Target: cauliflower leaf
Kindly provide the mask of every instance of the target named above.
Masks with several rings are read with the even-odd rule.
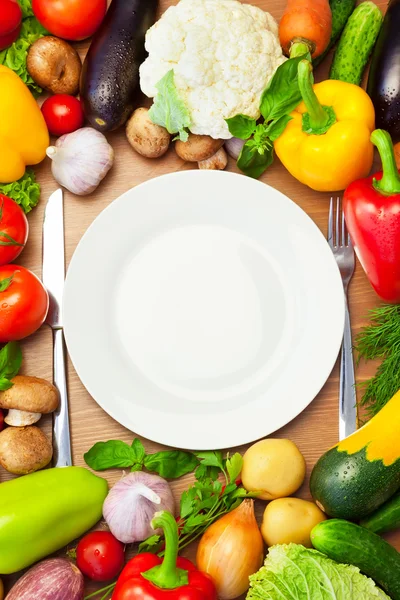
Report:
[[[188,138],[188,132],[185,130],[190,126],[191,122],[190,114],[186,106],[179,96],[174,80],[174,72],[171,68],[156,85],[158,91],[148,115],[152,122],[165,128],[171,134],[179,134],[175,137],[182,141],[186,142]]]

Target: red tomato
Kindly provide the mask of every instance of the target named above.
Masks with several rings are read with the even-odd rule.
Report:
[[[91,36],[99,27],[104,17],[107,7],[107,0],[32,0],[32,6],[33,12],[38,20],[49,32],[58,37],[69,40],[76,41],[84,39]]]
[[[94,531],[84,536],[77,545],[76,554],[76,559],[77,565],[84,575],[95,581],[107,581],[116,577],[120,572],[124,564],[124,545],[120,542],[108,531]]]
[[[16,259],[22,251],[27,240],[29,228],[27,219],[24,212],[16,202],[4,195],[0,194],[0,265],[4,265],[9,263]]]
[[[17,0],[0,0],[0,51],[11,45],[18,37],[20,32],[22,19],[22,12]]]
[[[4,343],[25,338],[35,332],[43,323],[47,314],[49,303],[48,293],[39,279],[30,271],[20,266],[11,264],[0,267],[0,342]]]
[[[74,131],[80,128],[83,124],[84,120],[84,116],[80,101],[73,96],[64,94],[56,94],[46,99],[41,108],[47,126],[49,131],[52,135],[60,136]]]

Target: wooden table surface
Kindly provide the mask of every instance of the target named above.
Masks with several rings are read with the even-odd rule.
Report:
[[[115,163],[109,174],[96,191],[90,197],[80,198],[65,192],[65,221],[66,257],[68,263],[80,239],[90,224],[105,207],[124,192],[142,182],[166,173],[193,168],[176,156],[173,148],[159,160],[143,159],[130,148],[123,128],[107,136],[115,151]],[[307,462],[307,478],[297,495],[303,498],[310,498],[308,483],[310,472],[318,457],[338,440],[338,364],[336,364],[327,382],[319,394],[306,410],[288,425],[275,433],[274,437],[290,438],[298,445]],[[68,369],[68,381],[74,465],[84,465],[83,455],[96,441],[112,439],[131,441],[134,435],[106,414],[83,387],[69,360]],[[326,235],[329,195],[315,192],[297,182],[277,160],[261,179],[285,194],[304,209]],[[27,245],[18,262],[41,276],[42,244],[41,237],[44,208],[49,195],[58,187],[50,172],[50,162],[47,158],[36,170],[42,189],[41,202],[29,215],[30,233]],[[45,325],[40,331],[23,342],[23,373],[52,379],[52,344],[50,331]],[[379,303],[358,262],[350,287],[350,305],[353,334],[357,333],[368,321],[367,312]],[[253,0],[252,3],[271,13],[276,19],[280,18],[286,4],[285,0]],[[356,373],[357,381],[361,381],[373,374],[377,365],[370,363],[360,365]],[[191,481],[191,476],[186,476],[172,484],[177,499]],[[111,470],[103,474],[111,485],[122,475],[120,470]],[[388,535],[388,539],[400,550],[400,533]],[[155,451],[161,448],[156,444],[143,439],[147,451]],[[322,78],[326,72],[330,58],[317,71],[317,79]],[[160,13],[177,0],[160,0]],[[89,42],[83,42],[78,46],[83,58]],[[42,419],[42,427],[50,433],[50,420]],[[257,503],[257,516],[261,516],[264,505],[261,501]],[[231,158],[227,169],[238,171],[234,162]],[[386,6],[386,0],[378,0],[377,3],[383,11]],[[1,479],[7,479],[8,475],[2,470]],[[88,584],[87,589],[92,591],[97,588]],[[190,548],[187,553],[193,556],[194,549]],[[112,246],[112,240],[104,241]]]

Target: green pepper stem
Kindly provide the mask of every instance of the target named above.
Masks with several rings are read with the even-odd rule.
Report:
[[[387,195],[400,194],[400,175],[396,164],[393,145],[390,135],[387,131],[378,129],[373,131],[370,138],[371,141],[377,148],[381,158],[383,171],[383,176],[379,181],[374,178],[373,183],[374,188],[381,193]]]
[[[320,130],[326,127],[330,120],[330,116],[328,112],[320,103],[313,89],[314,80],[313,76],[311,63],[307,60],[303,60],[299,62],[298,69],[298,80],[301,96],[306,106],[309,117],[309,121],[308,122],[311,129]]]
[[[141,576],[148,580],[158,587],[165,589],[174,589],[188,584],[188,571],[177,568],[178,546],[179,537],[178,534],[178,526],[175,519],[171,513],[167,511],[162,511],[155,514],[151,522],[153,529],[163,528],[165,540],[165,551],[162,563],[143,573]]]

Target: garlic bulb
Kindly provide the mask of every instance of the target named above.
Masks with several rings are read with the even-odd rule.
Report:
[[[113,535],[120,541],[127,544],[142,541],[155,533],[151,525],[151,520],[156,512],[164,510],[174,513],[174,499],[168,482],[158,476],[141,472],[133,472],[123,478],[112,487],[103,505],[103,515]]]
[[[72,133],[61,136],[56,142],[55,146],[50,146],[46,151],[47,155],[52,161],[52,173],[57,182],[76,195],[87,195],[94,191],[113,165],[114,159],[114,151],[102,133],[90,127],[84,127]]]

